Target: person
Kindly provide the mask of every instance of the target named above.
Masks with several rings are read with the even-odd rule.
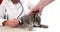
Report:
[[[0,4],[1,4],[3,0],[0,0]]]
[[[32,11],[30,11],[30,15],[33,11],[37,11],[38,9],[38,13],[42,13],[42,10],[49,4],[55,0],[40,0],[36,5],[31,8]],[[29,12],[28,11],[28,13],[29,13]]]
[[[41,13],[43,8],[47,5],[53,1],[55,0],[37,0],[39,1],[36,0],[37,2],[34,3],[35,0],[7,0],[3,0],[2,4],[0,6],[0,25],[6,26],[15,27],[19,26],[19,23],[22,22],[18,20],[25,15],[31,14],[34,10],[35,11],[40,10],[36,13]]]

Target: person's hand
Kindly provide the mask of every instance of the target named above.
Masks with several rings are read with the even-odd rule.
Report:
[[[7,20],[6,21],[4,24],[5,26],[16,27],[20,24],[19,23],[18,19],[14,18],[15,19]]]
[[[30,14],[35,13],[33,12],[40,13],[41,14],[44,7],[41,7],[37,5],[31,9],[28,13]]]

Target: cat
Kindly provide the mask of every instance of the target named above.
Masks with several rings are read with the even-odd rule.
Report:
[[[28,30],[32,30],[33,27],[40,27],[47,28],[49,27],[45,25],[41,25],[41,19],[40,14],[39,14],[35,12],[29,15],[25,15],[22,17],[21,18],[23,24],[22,25],[23,28],[28,28]]]

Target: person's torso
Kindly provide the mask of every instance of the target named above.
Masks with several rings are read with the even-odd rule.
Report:
[[[19,3],[15,5],[10,1],[5,2],[6,4],[5,4],[5,9],[6,9],[8,16],[8,17],[10,20],[11,18],[17,18],[22,11],[22,6],[23,6],[24,9],[23,9],[23,12],[22,15],[20,17],[24,16],[25,14],[28,14],[29,11],[30,11],[29,6],[30,6],[30,8],[33,7],[35,4],[38,4],[36,3],[34,4],[34,1],[31,0],[31,1],[30,0],[21,0],[22,6],[21,6],[21,4]],[[31,1],[32,1],[32,2]]]
[[[15,5],[12,2],[6,3],[5,8],[7,12],[7,14],[9,19],[16,18],[21,14],[21,16],[20,17],[24,16],[27,12],[28,10],[27,4],[28,4],[27,2],[23,2],[21,1],[21,4],[19,3]],[[22,9],[23,9],[23,12],[22,12]],[[22,8],[22,6],[24,7]],[[21,14],[21,12],[23,13]],[[23,4],[21,5],[21,4]]]

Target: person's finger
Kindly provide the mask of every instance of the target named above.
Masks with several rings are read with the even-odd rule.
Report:
[[[15,22],[19,22],[18,19],[14,18],[13,21]]]
[[[14,27],[18,25],[18,24],[11,22],[10,21],[9,26]]]
[[[16,25],[20,24],[17,22],[16,22],[12,22]]]
[[[18,21],[18,19],[16,18],[12,19]]]
[[[17,21],[10,21],[16,25],[18,25],[20,23]]]
[[[16,19],[11,19],[13,20],[9,20],[14,23],[18,23],[20,22]]]

